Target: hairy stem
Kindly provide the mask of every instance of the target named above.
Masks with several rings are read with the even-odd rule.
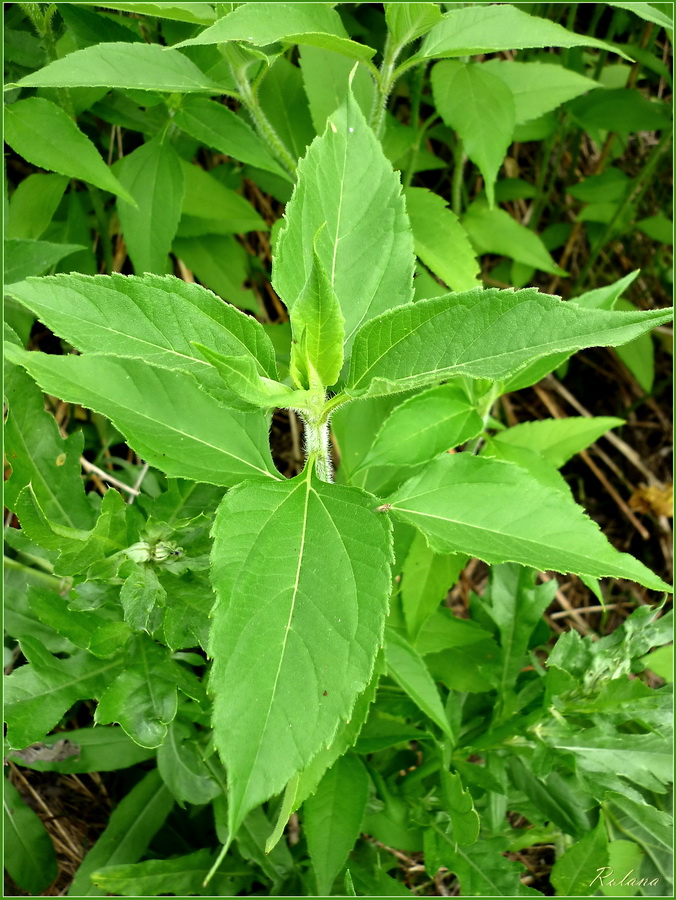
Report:
[[[308,464],[314,464],[317,477],[322,481],[329,483],[333,481],[333,469],[330,454],[329,421],[324,416],[315,418],[306,412],[300,412],[304,427],[306,460]]]
[[[232,70],[238,86],[242,101],[249,112],[260,135],[268,145],[275,156],[291,176],[295,176],[296,166],[296,161],[265,114],[260,104],[256,93],[242,71],[238,71],[233,65]]]

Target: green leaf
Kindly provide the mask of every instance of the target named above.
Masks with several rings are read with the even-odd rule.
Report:
[[[483,175],[489,206],[494,207],[494,186],[497,175],[511,140],[516,122],[514,100],[510,87],[482,64],[466,63],[455,61],[444,61],[436,64],[432,70],[431,79],[435,104],[445,124],[458,132],[468,157],[476,164]]]
[[[133,631],[145,631],[151,634],[157,626],[159,609],[165,605],[166,599],[166,590],[160,582],[154,568],[147,564],[138,564],[127,562],[123,571],[126,577],[120,591],[120,602],[124,611],[125,620]]]
[[[138,360],[95,356],[50,356],[39,353],[19,353],[8,349],[6,353],[25,366],[45,391],[73,403],[79,403],[110,418],[140,456],[168,474],[208,483],[228,486],[253,475],[277,479],[267,443],[267,423],[262,413],[243,413],[226,409],[200,389],[190,376],[148,365]]]
[[[285,223],[279,235],[273,266],[273,285],[282,299],[291,310],[308,280],[313,267],[313,242],[318,230],[326,223],[317,240],[317,253],[329,277],[345,318],[346,356],[349,352],[357,328],[364,322],[390,307],[411,301],[414,260],[412,242],[398,175],[393,172],[354,98],[350,95],[345,105],[332,115],[324,135],[314,141],[298,167],[298,183],[293,197],[286,207]]]
[[[221,379],[192,345],[196,341],[219,352],[235,356],[254,356],[261,375],[273,379],[277,377],[274,347],[260,324],[253,318],[224,303],[207,289],[195,284],[188,284],[177,278],[147,275],[140,277],[116,275],[94,277],[72,274],[39,279],[31,279],[11,287],[11,296],[36,314],[44,324],[83,353],[112,354],[142,360],[152,366],[186,371],[194,375],[205,389],[226,404],[235,396],[225,388]]]
[[[590,830],[590,819],[585,807],[585,798],[580,796],[579,785],[574,781],[572,785],[556,772],[552,772],[543,779],[537,778],[521,758],[513,756],[508,759],[509,772],[515,787],[530,799],[544,819],[549,820],[564,832],[576,838],[584,837]]]
[[[560,351],[621,344],[670,319],[671,310],[657,310],[635,313],[584,310],[531,288],[520,290],[481,289],[424,300],[385,313],[363,326],[356,338],[347,385],[347,393],[351,396],[386,394],[424,385],[458,374],[495,380],[507,378],[527,362]]]
[[[163,629],[164,641],[173,651],[198,646],[206,651],[210,625],[209,614],[213,605],[213,599],[209,584],[204,578],[184,577],[171,586],[170,593],[180,598],[180,602],[169,602],[164,609]]]
[[[599,885],[603,895],[612,897],[633,896],[639,895],[638,877],[645,854],[641,846],[633,841],[620,839],[608,842],[608,866],[598,872],[598,880],[593,880],[590,886]],[[614,873],[622,873],[622,877],[628,877],[624,885],[610,884],[622,879],[613,878],[608,868]]]
[[[53,843],[40,818],[24,801],[22,797],[9,779],[5,777],[3,790],[4,812],[4,844],[6,869],[17,886],[32,895],[40,895],[56,879],[58,870]]]
[[[384,421],[374,438],[371,447],[354,471],[371,466],[395,466],[409,468],[428,461],[444,450],[449,450],[478,435],[482,429],[482,421],[461,387],[453,382],[422,391],[399,404]]]
[[[228,770],[230,834],[235,834],[247,811],[282,789],[292,776],[304,768],[321,748],[331,742],[341,722],[350,718],[357,696],[368,684],[382,636],[390,584],[389,526],[373,511],[377,501],[357,489],[323,484],[308,474],[276,485],[245,484],[225,495],[213,529],[212,580],[218,595],[210,644],[213,665],[209,685],[214,698],[214,724],[216,744]],[[326,583],[332,584],[330,605],[326,606]],[[272,570],[269,565],[271,554],[279,562]],[[258,673],[254,683],[249,676],[253,668]],[[260,597],[269,598],[262,607]]]
[[[223,299],[241,309],[248,310],[260,315],[261,306],[252,290],[245,288],[244,283],[249,276],[249,258],[242,245],[229,235],[202,235],[194,238],[176,237],[171,250],[204,285]]]
[[[22,748],[43,739],[77,700],[95,698],[101,695],[110,679],[119,673],[122,663],[121,659],[109,660],[100,660],[87,653],[78,653],[66,659],[56,659],[34,638],[25,635],[21,641],[21,648],[29,663],[14,670],[5,683],[5,718],[7,725],[7,739],[11,747]]]
[[[73,178],[84,180],[104,190],[117,194],[131,203],[135,202],[125,187],[123,187],[105,163],[94,145],[63,110],[55,104],[42,98],[32,97],[7,105],[5,109],[5,139],[12,149],[31,164]],[[70,54],[70,60],[77,54]]]
[[[265,408],[296,406],[301,407],[307,391],[295,391],[288,386],[277,381],[261,377],[252,356],[226,356],[193,341],[195,347],[218,372],[226,385],[246,403]]]
[[[77,646],[89,651],[99,658],[109,658],[121,652],[130,636],[129,629],[120,620],[116,610],[112,616],[95,611],[82,611],[68,608],[67,600],[54,591],[32,585],[29,589],[28,598],[30,609],[37,618],[71,641]]]
[[[673,823],[672,818],[668,813],[658,809],[646,802],[642,803],[622,794],[615,792],[608,792],[605,796],[604,808],[609,802],[611,812],[615,806],[636,822],[640,822],[643,830],[648,833],[653,842],[666,850],[671,850],[673,843]]]
[[[245,121],[221,103],[204,98],[189,97],[176,111],[172,122],[202,144],[236,159],[242,162],[273,173],[288,180],[288,174],[272,157],[266,145]]]
[[[669,108],[665,103],[649,101],[637,90],[626,88],[619,88],[593,92],[569,102],[567,109],[576,121],[585,129],[600,129],[616,131],[623,134],[641,131],[657,131],[670,127],[671,119]]]
[[[652,392],[655,374],[655,361],[653,341],[650,335],[646,334],[639,337],[624,346],[617,348],[617,355],[635,378],[641,388],[647,393]],[[635,306],[622,298],[618,298],[614,307],[619,310],[636,310]]]
[[[343,362],[344,320],[337,297],[320,258],[315,249],[307,282],[295,302],[291,314],[291,321],[293,337],[291,356],[291,374],[299,388],[313,388],[330,387],[338,380]]]
[[[166,19],[175,21],[205,25],[210,25],[217,16],[212,4],[189,2],[180,3],[158,2],[154,3],[143,0],[143,2],[122,2],[99,4],[105,8]]]
[[[493,443],[528,448],[539,454],[553,466],[560,468],[575,455],[588,447],[609,430],[624,424],[624,420],[613,417],[568,417],[564,419],[547,419],[519,424],[498,433],[491,439]]]
[[[356,756],[349,754],[338,759],[326,773],[313,795],[304,802],[304,824],[310,856],[317,881],[317,888],[319,896],[330,894],[335,879],[341,870],[359,835],[369,795],[369,780],[367,772],[361,760]]]
[[[600,87],[599,83],[567,68],[555,61],[557,57],[552,57],[552,63],[530,62],[519,62],[511,60],[490,60],[481,64],[481,68],[502,81],[511,91],[515,108],[515,121],[517,125],[537,118],[555,109],[563,103],[589,91]]]
[[[162,47],[158,44],[117,42],[99,44],[68,54],[66,58],[56,60],[39,70],[23,77],[17,84],[21,87],[56,87],[101,86],[111,89],[127,89],[172,92],[186,92],[203,91],[221,94],[221,88],[200,71],[193,63],[177,50]]]
[[[454,291],[470,290],[479,284],[479,266],[466,233],[455,214],[446,205],[446,201],[425,188],[409,188],[405,189],[407,210],[413,232],[415,253],[426,265]]]
[[[157,770],[153,769],[144,776],[113,810],[105,830],[85,857],[68,892],[70,897],[91,896],[105,896],[108,892],[93,885],[91,879],[92,874],[105,866],[134,863],[142,856],[155,835],[163,825],[174,804],[171,794],[163,783]]]
[[[207,44],[219,44],[229,41],[243,41],[258,46],[265,46],[280,41],[293,44],[307,44],[332,50],[356,59],[367,60],[377,52],[369,47],[349,40],[338,13],[331,8],[331,4],[277,3],[256,2],[243,4],[192,39],[186,40],[175,46],[185,46]]]
[[[385,4],[385,17],[388,30],[395,47],[401,48],[425,34],[442,19],[441,11],[436,3],[425,3],[421,2],[407,3],[391,2]]]
[[[180,721],[174,719],[169,728],[166,739],[158,749],[157,758],[158,768],[163,780],[178,803],[183,806],[187,803],[199,805],[208,803],[221,793],[221,789],[211,776],[205,764],[197,742],[199,735],[195,729]]]
[[[508,697],[514,691],[518,675],[528,660],[527,652],[531,635],[541,620],[545,610],[551,603],[558,586],[555,580],[539,585],[534,584],[535,573],[531,570],[511,564],[492,567],[488,587],[482,597],[482,604],[498,627],[502,652],[501,678],[498,687],[498,704],[503,720],[514,712]]]
[[[177,689],[195,699],[203,699],[203,690],[196,678],[169,655],[167,648],[163,647],[144,634],[138,634],[128,645],[124,671],[112,682],[102,696],[95,712],[95,723],[100,724],[117,723],[140,746],[151,748],[159,747],[165,740],[169,725],[175,718],[178,704]]]
[[[302,74],[304,88],[308,101],[313,124],[317,134],[322,134],[326,128],[328,116],[346,102],[350,88],[365,117],[370,115],[374,103],[375,87],[372,75],[364,64],[359,64],[353,74],[354,62],[344,55],[325,49],[305,45],[300,48],[300,58],[299,63]]]
[[[438,554],[431,550],[422,534],[417,531],[403,565],[401,594],[403,611],[409,637],[414,642],[426,621],[432,616],[455,582],[468,559],[462,555]]]
[[[237,233],[256,230],[265,231],[268,226],[246,199],[229,188],[198,166],[181,160],[181,166],[185,184],[185,194],[182,206],[183,218],[179,227],[179,234],[186,234],[185,224],[187,220],[192,230],[193,218],[205,220],[204,228],[211,233]]]
[[[49,270],[63,259],[79,251],[86,249],[83,245],[75,244],[66,244],[43,241],[8,239],[5,243],[6,258],[3,276],[6,285],[18,282],[30,276],[38,276]]]
[[[284,56],[280,56],[271,66],[260,85],[258,96],[263,112],[294,159],[298,160],[304,154],[315,136],[309,107],[303,85],[302,71]],[[276,181],[270,191],[285,202],[290,196],[288,183]],[[262,186],[258,173],[253,173],[257,179]]]
[[[19,183],[11,197],[6,232],[8,238],[35,240],[40,238],[50,223],[68,185],[68,178],[62,175],[44,174],[32,174]]]
[[[189,854],[165,859],[150,859],[142,862],[123,865],[107,866],[91,874],[92,882],[108,895],[137,896],[154,896],[168,894],[179,896],[195,895],[204,896],[233,896],[251,881],[251,874],[243,863],[225,862],[220,865],[216,875],[205,889],[203,883],[214,861],[213,853],[206,848]]]
[[[523,869],[520,865],[502,856],[501,852],[506,849],[507,840],[499,836],[483,840],[465,847],[459,846],[453,837],[437,824],[433,822],[425,833],[425,866],[432,878],[443,865],[457,876],[464,896],[510,897],[527,895],[542,896],[539,892],[521,885],[519,876]]]
[[[5,395],[9,409],[5,430],[5,456],[13,471],[4,486],[5,505],[14,510],[18,494],[30,483],[37,498],[48,519],[62,525],[87,530],[93,526],[94,513],[85,496],[81,475],[80,458],[83,447],[82,433],[77,433],[63,440],[54,417],[45,411],[42,392],[21,368],[9,365],[5,381]]]
[[[578,773],[584,776],[585,786],[596,793],[609,789],[622,793],[627,793],[627,781],[656,792],[664,792],[673,779],[673,773],[669,746],[663,735],[656,733],[632,734],[616,731],[604,724],[579,732],[565,724],[549,724],[541,730],[540,736],[550,750],[555,749],[575,760],[575,767]]]
[[[641,661],[645,666],[645,668],[653,672],[668,683],[673,682],[674,662],[674,657],[673,646],[665,646],[652,651],[642,658]]]
[[[184,194],[183,173],[180,158],[165,135],[158,135],[126,156],[115,165],[115,171],[120,181],[134,201],[133,206],[123,201],[118,202],[118,212],[126,244],[136,273],[153,272],[162,275],[167,271],[169,251],[178,226]]]
[[[580,573],[597,577],[610,576],[630,579],[656,590],[670,590],[664,582],[633,557],[615,550],[592,521],[586,517],[582,509],[564,495],[544,487],[526,472],[511,464],[462,453],[438,458],[402,486],[388,501],[392,513],[402,521],[416,526],[426,535],[432,548],[439,552],[459,552],[478,557],[491,564],[510,561],[538,569]]]
[[[117,491],[109,490],[103,498],[100,515],[91,530],[79,530],[52,522],[47,519],[33,488],[30,484],[18,495],[15,505],[15,512],[21,523],[22,529],[30,539],[49,550],[61,551],[54,565],[55,574],[65,576],[83,574],[93,565],[104,558],[117,554],[129,545],[131,536],[127,516],[128,508]]]
[[[298,775],[293,806],[297,810],[302,804],[316,789],[326,771],[355,744],[363,727],[375,698],[379,680],[384,668],[384,659],[381,651],[376,659],[373,676],[367,688],[358,696],[349,721],[340,726],[331,744],[317,753],[306,768]]]
[[[34,758],[30,750],[15,752],[11,756],[13,762],[37,771],[57,772],[61,774],[72,774],[109,771],[132,767],[153,757],[155,752],[141,748],[124,733],[120,727],[89,727],[80,729],[69,730],[67,740],[63,736],[63,732],[47,735],[42,742],[48,749],[56,751],[54,745],[65,740],[78,751],[78,755],[70,755],[65,758],[49,761],[40,758],[40,753],[34,754],[39,758]]]
[[[600,814],[597,827],[568,849],[554,864],[550,878],[559,896],[589,896],[596,892],[591,889],[599,870],[608,864],[608,842],[604,815]]]
[[[407,62],[412,64],[418,60],[439,57],[471,56],[508,50],[550,47],[571,47],[582,46],[600,48],[631,59],[613,45],[588,36],[575,34],[558,24],[529,14],[509,4],[452,9],[427,35],[418,53]]]
[[[393,629],[389,628],[387,632],[386,649],[386,658],[389,675],[394,678],[425,714],[452,740],[454,736],[443,706],[438,690],[422,658],[406,639]]]
[[[490,209],[485,200],[476,200],[467,210],[461,221],[477,254],[492,253],[507,256],[517,261],[546,272],[565,276],[567,274],[556,264],[538,235],[518,222],[505,210],[498,208]]]
[[[479,835],[480,823],[479,816],[475,809],[471,793],[463,788],[462,780],[459,774],[449,772],[442,769],[441,773],[441,781],[445,802],[445,807],[451,819],[452,829],[452,836],[458,845],[468,846],[475,843]]]

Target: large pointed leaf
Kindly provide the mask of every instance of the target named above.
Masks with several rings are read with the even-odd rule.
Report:
[[[452,9],[427,35],[419,52],[407,62],[429,58],[470,56],[507,50],[548,47],[572,47],[579,46],[596,47],[618,53],[628,59],[626,55],[612,45],[594,38],[573,33],[557,23],[534,16],[509,4]]]
[[[24,77],[17,83],[22,87],[52,87],[103,86],[110,89],[114,88],[174,92],[204,91],[221,94],[221,89],[197,68],[197,66],[175,49],[162,48],[159,44],[118,42],[97,44],[71,53]]]
[[[382,637],[390,585],[390,530],[374,511],[376,500],[358,489],[324,484],[308,474],[276,485],[245,484],[225,495],[213,529],[212,579],[218,595],[209,650],[214,659],[209,688],[214,696],[215,742],[228,769],[230,834],[234,834],[248,810],[282,790],[289,779],[306,766],[320,749],[330,744],[341,722],[349,718],[358,694],[368,685]]]
[[[369,778],[363,764],[357,756],[349,754],[340,758],[325,774],[316,791],[304,804],[304,824],[310,856],[317,880],[318,895],[330,895],[334,880],[343,866],[359,835],[369,795]]]
[[[477,165],[483,176],[489,205],[494,206],[494,183],[512,137],[516,120],[514,98],[508,85],[495,75],[487,71],[483,65],[449,60],[437,63],[433,68],[431,77],[435,104],[445,124],[457,131],[463,141],[465,153]]]
[[[71,177],[81,179],[133,202],[133,198],[112,173],[89,138],[82,132],[64,110],[52,102],[42,98],[33,97],[10,104],[5,108],[5,140],[16,152],[33,165]]]
[[[40,818],[27,804],[10,780],[6,778],[3,785],[4,819],[4,845],[6,869],[17,886],[33,895],[38,895],[48,888],[56,877],[58,872],[53,843]]]
[[[598,880],[599,872],[604,870],[608,862],[608,841],[604,814],[600,816],[596,827],[579,841],[572,845],[554,864],[551,874],[551,881],[559,896],[588,896],[592,893],[591,888]]]
[[[453,739],[453,733],[444,709],[440,695],[423,659],[405,638],[392,628],[388,628],[385,654],[389,673],[398,683],[417,705],[449,738]]]
[[[289,3],[250,2],[243,4],[195,37],[181,42],[178,46],[201,44],[219,44],[228,41],[241,41],[251,43],[255,46],[264,46],[280,41],[322,47],[358,59],[368,60],[376,52],[372,48],[354,42],[349,39],[338,13],[332,9],[330,4],[293,2]]]
[[[527,448],[538,453],[552,465],[559,468],[575,455],[586,448],[609,430],[624,424],[624,420],[613,417],[568,417],[564,419],[546,419],[518,424],[494,436],[491,441],[495,443]]]
[[[403,485],[389,500],[392,512],[402,521],[413,524],[425,533],[432,547],[439,552],[464,552],[492,564],[511,561],[538,569],[589,575],[597,577],[610,576],[630,579],[656,590],[668,590],[669,586],[633,557],[615,550],[592,521],[585,516],[583,510],[563,494],[543,486],[524,470],[511,464],[462,453],[438,458]]]
[[[273,283],[283,301],[292,308],[308,280],[313,264],[313,241],[319,229],[325,224],[317,241],[317,252],[327,272],[345,318],[346,356],[351,346],[354,334],[361,324],[393,306],[411,302],[413,296],[412,283],[414,264],[413,245],[399,181],[351,93],[346,103],[331,116],[325,134],[313,142],[298,167],[298,185],[286,209],[285,225],[280,233],[273,268]]]
[[[474,378],[505,379],[531,360],[561,351],[593,346],[617,346],[671,319],[672,309],[630,313],[583,309],[529,287],[519,291],[491,289],[444,295],[392,310],[367,323],[356,336],[346,391],[352,396],[387,394],[435,382],[455,374],[464,374]]]
[[[276,478],[268,444],[267,421],[262,413],[243,413],[225,408],[199,388],[196,382],[186,374],[150,366],[138,360],[96,356],[57,356],[21,351],[8,345],[6,353],[13,361],[24,366],[46,392],[101,413],[111,419],[139,455],[168,474],[208,483],[228,486],[253,475]]]
[[[199,285],[186,283],[177,278],[154,276],[89,276],[71,274],[30,280],[11,286],[11,295],[34,313],[55,333],[84,353],[110,354],[140,359],[154,366],[185,371],[195,375],[206,390],[226,403],[234,397],[220,377],[193,345],[198,342],[214,350],[234,356],[252,357],[261,375],[273,379],[277,377],[274,347],[260,324],[252,317],[242,313]]]

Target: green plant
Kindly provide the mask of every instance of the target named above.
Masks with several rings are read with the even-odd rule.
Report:
[[[613,310],[627,278],[567,302],[535,288],[478,287],[473,253],[456,216],[425,188],[402,186],[381,146],[387,102],[398,77],[433,58],[511,49],[515,22],[525,46],[611,47],[508,5],[462,9],[443,16],[435,4],[388,5],[381,69],[369,62],[375,51],[348,38],[336,11],[323,5],[253,3],[230,10],[157,5],[158,13],[207,28],[169,48],[121,38],[119,17],[95,15],[116,37],[57,58],[50,8],[24,4],[52,61],[17,86],[55,89],[60,106],[43,95],[17,99],[8,107],[10,145],[27,160],[54,168],[56,206],[70,176],[85,178],[108,275],[87,272],[12,279],[8,343],[7,503],[22,527],[8,530],[8,576],[29,589],[12,607],[9,627],[27,661],[9,675],[5,694],[9,758],[66,772],[135,766],[156,753],[158,764],[130,789],[77,873],[70,894],[239,893],[260,882],[273,891],[328,894],[339,876],[346,893],[396,893],[374,844],[361,842],[344,868],[362,827],[384,845],[424,854],[428,874],[449,868],[468,895],[539,893],[521,883],[521,867],[501,854],[548,841],[558,849],[551,880],[559,894],[587,893],[600,865],[640,860],[645,879],[665,883],[668,687],[656,690],[626,676],[646,669],[646,653],[669,642],[671,616],[642,605],[614,632],[596,643],[571,631],[558,639],[544,666],[534,651],[550,638],[541,616],[555,594],[556,581],[536,584],[537,571],[573,572],[598,592],[601,577],[623,578],[663,592],[668,585],[638,560],[615,549],[577,504],[558,469],[621,419],[552,419],[505,429],[493,416],[500,396],[536,383],[584,347],[628,345],[671,319],[671,310]],[[290,197],[272,251],[272,284],[291,326],[264,325],[203,287],[166,274],[169,249],[183,259],[240,258],[232,233],[266,227],[257,212],[222,179],[186,161],[181,145],[204,141],[252,168],[261,184]],[[434,68],[431,84],[439,114],[457,132],[454,198],[461,197],[465,152],[485,178],[486,198],[474,202],[474,220],[496,213],[494,183],[513,120],[505,121],[502,142],[458,102],[470,89],[507,115],[509,106],[497,64],[444,61]],[[161,92],[150,138],[110,168],[100,159],[85,172],[25,142],[38,123],[81,152],[92,143],[69,117],[85,91],[121,89],[123,117],[131,117],[138,91]],[[156,475],[151,490],[84,494],[79,472],[83,432],[64,438],[43,406],[42,392],[90,411],[107,447],[124,441]],[[299,83],[278,42],[329,51],[339,95],[335,110],[317,96],[311,112],[323,128],[302,154],[263,98],[270,64],[284,86]],[[304,422],[305,464],[299,475],[284,479],[273,462],[268,436],[273,409],[291,410]],[[76,703],[96,699],[96,727],[73,731],[79,759],[20,756],[30,745],[62,739],[49,733]],[[473,622],[453,616],[439,603],[472,556],[492,566],[487,589],[470,600]],[[145,854],[175,802],[189,808],[197,826],[181,852]],[[99,189],[116,192],[119,225],[138,275],[118,275]],[[60,355],[25,350],[25,319],[35,317],[74,351]],[[414,296],[415,252],[453,291]],[[287,821],[301,808],[305,837],[302,853],[279,841]],[[74,35],[94,26],[90,10],[58,5]],[[254,128],[231,110],[192,92],[236,97]],[[33,267],[50,242],[15,236]],[[535,829],[513,829],[506,811],[522,814]],[[400,62],[405,47],[425,34],[420,50]],[[332,433],[341,458],[333,484]],[[217,853],[209,831],[212,816],[222,849]],[[459,249],[452,264],[439,238]]]

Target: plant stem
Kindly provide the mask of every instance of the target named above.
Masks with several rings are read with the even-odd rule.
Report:
[[[291,176],[295,176],[296,166],[296,161],[265,114],[259,102],[256,91],[252,87],[245,74],[232,66],[231,68],[237,84],[243,103],[249,112],[260,135],[266,142],[274,154]]]
[[[329,483],[333,482],[333,473],[330,455],[329,424],[327,418],[323,416],[316,418],[306,412],[300,413],[304,426],[306,460],[309,465],[314,464],[317,477],[322,481]]]
[[[384,129],[385,117],[389,96],[396,80],[395,67],[396,59],[402,47],[393,47],[388,34],[383,53],[383,59],[376,84],[376,94],[370,120],[370,125],[377,139],[381,139]]]

